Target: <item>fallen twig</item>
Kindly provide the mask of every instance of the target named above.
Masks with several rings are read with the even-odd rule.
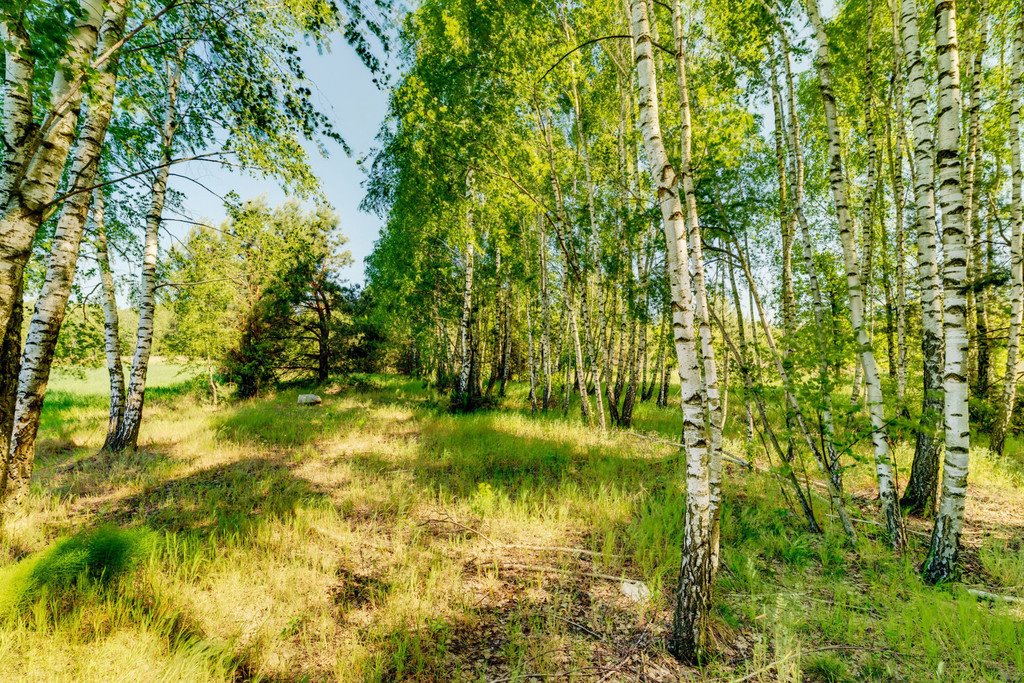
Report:
[[[584,555],[594,557],[618,557],[618,554],[607,554],[576,547],[535,545],[525,544],[506,544],[498,542],[476,529],[457,521],[448,514],[444,519],[433,518],[425,520],[421,525],[432,523],[449,523],[479,536],[496,548],[527,550],[544,552],[545,551]]]
[[[621,433],[638,438],[673,446],[677,448],[681,448],[681,443],[660,437],[631,430],[623,430]],[[747,469],[753,469],[753,465],[749,462],[733,454],[729,453],[723,449],[722,454],[723,460],[743,467]]]
[[[966,588],[968,593],[979,598],[994,601],[999,601],[1008,602],[1016,604],[1024,604],[1024,598],[1014,596],[998,594],[979,589],[971,588]]]
[[[639,581],[625,576],[616,576],[593,572],[568,570],[554,567],[530,565],[518,563],[503,563],[499,562],[494,564],[488,563],[476,563],[477,566],[483,568],[489,566],[495,566],[499,569],[529,571],[539,573],[552,573],[571,576],[579,576],[617,582],[626,581]]]

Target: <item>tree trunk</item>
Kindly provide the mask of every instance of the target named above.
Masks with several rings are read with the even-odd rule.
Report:
[[[717,365],[712,339],[703,254],[703,238],[701,233],[693,180],[690,99],[686,73],[687,69],[680,0],[675,0],[673,7],[673,23],[675,34],[677,74],[680,102],[681,124],[681,160],[680,179],[684,194],[688,231],[688,245],[692,262],[694,293],[694,309],[697,319],[701,355],[703,362],[703,387],[707,403],[710,448],[709,461],[709,475],[712,535],[711,542],[711,570],[713,575],[717,570],[719,555],[719,520],[721,493],[722,453],[722,417]]]
[[[800,137],[801,133],[796,100],[796,90],[792,72],[790,47],[784,31],[780,31],[789,110],[788,138],[791,162],[788,168],[792,190],[793,204],[792,208],[801,237],[803,260],[810,287],[815,325],[815,332],[819,355],[819,375],[818,379],[821,405],[821,426],[830,477],[839,492],[843,490],[841,465],[834,443],[834,427],[831,403],[833,384],[830,378],[827,350],[829,343],[826,334],[825,322],[826,310],[814,260],[815,250],[806,216],[803,209],[805,166]]]
[[[817,0],[807,0],[808,12],[818,40],[817,67],[829,139],[829,153],[830,181],[838,220],[846,270],[851,322],[859,349],[859,355],[863,369],[869,411],[872,427],[872,438],[880,500],[886,527],[893,548],[900,552],[905,546],[905,537],[891,465],[886,432],[884,411],[879,374],[864,318],[865,308],[854,238],[854,225],[847,202],[848,193],[847,182],[844,174],[835,97],[832,87],[831,60],[827,34],[818,10]]]
[[[88,107],[73,155],[70,191],[74,193],[65,201],[56,227],[48,260],[44,284],[36,302],[25,344],[18,383],[18,394],[11,437],[9,458],[13,464],[8,495],[19,498],[27,492],[34,463],[35,445],[39,421],[58,337],[64,318],[74,279],[81,242],[93,194],[90,189],[95,185],[101,150],[112,112],[117,61],[113,59],[105,62],[93,84],[89,96]],[[109,50],[122,34],[124,16],[119,7],[112,7],[110,11],[117,14],[105,20],[99,43],[101,51]]]
[[[33,114],[38,105],[33,100],[35,69],[35,56],[28,34],[14,21],[0,22],[0,40],[5,45],[4,92],[2,115],[3,144],[6,151],[0,166],[0,269],[0,329],[7,330],[20,300],[15,296],[22,291],[24,270],[29,258],[33,241],[61,180],[77,127],[84,89],[79,82],[92,59],[103,15],[103,4],[97,0],[80,0],[81,13],[54,74],[45,116],[40,125]]]
[[[0,341],[0,445],[3,449],[0,453],[0,517],[2,517],[4,504],[7,500],[8,482],[10,478],[19,478],[25,481],[30,480],[19,472],[12,472],[9,456],[8,440],[13,426],[17,392],[17,381],[20,369],[21,349],[21,338],[23,319],[23,284],[17,286],[13,294],[15,303],[3,337]]]
[[[911,474],[901,503],[912,512],[925,512],[932,508],[937,488],[940,441],[936,435],[943,402],[941,380],[942,355],[940,282],[937,263],[934,182],[934,144],[931,131],[933,119],[928,107],[928,88],[920,46],[917,16],[917,3],[913,0],[902,0],[901,25],[903,57],[908,69],[908,95],[914,134],[914,188],[918,234],[918,282],[920,291],[922,320],[923,394],[920,424],[917,435]]]
[[[906,337],[906,231],[905,221],[906,199],[903,171],[905,140],[904,113],[904,82],[903,63],[899,29],[898,7],[894,3],[891,7],[891,17],[893,50],[893,66],[891,78],[892,98],[896,115],[895,136],[892,130],[892,114],[887,112],[887,144],[891,183],[893,187],[896,248],[896,328],[897,348],[896,359],[897,401],[900,412],[906,415],[907,352]]]
[[[101,189],[96,189],[93,203],[93,210],[96,235],[96,249],[101,281],[102,303],[104,314],[104,345],[109,377],[110,398],[109,403],[109,420],[103,450],[109,449],[111,441],[117,432],[122,418],[125,405],[125,383],[120,346],[118,311],[115,285],[110,265],[105,226],[104,198]]]
[[[678,194],[676,173],[668,158],[661,133],[656,74],[646,0],[630,0],[632,36],[635,42],[635,63],[639,84],[640,129],[646,148],[651,177],[655,183],[662,215],[673,296],[673,327],[680,379],[687,478],[682,557],[669,649],[676,658],[698,663],[707,657],[710,644],[709,619],[712,584],[712,520],[708,442],[705,410],[701,400],[701,384],[695,335],[686,229],[683,207]]]
[[[990,450],[997,455],[1002,455],[1014,408],[1018,382],[1022,371],[1020,353],[1020,334],[1024,316],[1024,227],[1024,190],[1024,170],[1022,166],[1020,136],[1021,87],[1024,83],[1024,18],[1014,31],[1013,76],[1011,86],[1011,107],[1009,132],[1011,151],[1012,220],[1011,259],[1011,308],[1006,367],[1003,382],[1002,397],[990,440]]]
[[[760,321],[768,349],[783,385],[785,400],[788,408],[794,417],[798,430],[815,459],[821,473],[824,477],[831,502],[839,517],[844,529],[852,543],[856,543],[856,534],[844,505],[841,492],[830,475],[829,467],[824,454],[817,446],[796,398],[794,387],[790,374],[782,361],[782,357],[775,342],[771,326],[768,321],[746,256],[739,249],[738,241],[736,246],[740,263],[748,283],[748,290],[753,301],[752,320],[755,312]],[[784,457],[787,463],[792,462],[792,455],[787,453]]]
[[[975,363],[971,366],[975,394],[983,398],[987,397],[989,380],[989,366],[988,321],[986,301],[986,291],[984,287],[975,287],[974,283],[983,282],[987,274],[983,259],[981,225],[978,208],[980,203],[977,178],[981,174],[982,158],[980,109],[983,76],[982,59],[986,43],[986,26],[984,17],[981,22],[979,43],[976,50],[969,93],[968,122],[968,139],[963,191],[965,212],[964,225],[968,235],[970,249],[967,276],[969,284],[968,297],[973,300],[968,310],[974,309],[973,317],[975,336]]]
[[[460,342],[460,360],[458,382],[456,389],[455,403],[465,409],[469,407],[470,380],[471,361],[470,356],[470,329],[472,313],[472,305],[474,270],[474,247],[471,239],[466,246],[465,256],[462,316],[461,315],[459,336]],[[472,226],[472,208],[467,210],[467,221]]]
[[[147,218],[146,234],[140,286],[141,291],[138,328],[123,417],[117,431],[108,444],[109,450],[117,452],[136,448],[143,412],[146,379],[153,340],[156,293],[157,264],[159,245],[159,233],[168,180],[173,141],[177,127],[177,95],[180,82],[180,66],[171,66],[167,105],[162,134],[163,149],[160,167],[156,170],[151,188],[151,200]]]
[[[964,202],[961,188],[959,63],[955,6],[952,0],[938,0],[935,4],[938,83],[938,118],[936,151],[938,199],[943,221],[942,237],[944,260],[943,270],[945,359],[943,381],[944,399],[945,452],[940,501],[927,559],[922,571],[925,580],[933,584],[951,578],[955,569],[963,520],[968,469],[970,434],[968,411],[967,353],[968,343],[965,322],[965,301],[966,269],[969,256],[964,221]]]

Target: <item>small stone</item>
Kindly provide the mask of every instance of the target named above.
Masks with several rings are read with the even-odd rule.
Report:
[[[623,580],[620,585],[620,589],[625,596],[634,602],[639,603],[647,602],[651,597],[651,591],[642,581]]]
[[[300,405],[318,405],[322,403],[322,399],[318,395],[314,394],[301,394],[298,396],[297,403]]]

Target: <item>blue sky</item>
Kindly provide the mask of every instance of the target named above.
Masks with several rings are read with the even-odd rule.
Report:
[[[364,261],[380,231],[381,219],[358,210],[364,191],[362,185],[365,175],[355,162],[373,147],[376,134],[387,110],[387,93],[380,90],[371,82],[371,75],[348,45],[338,37],[329,52],[319,54],[315,48],[306,48],[303,55],[308,78],[313,84],[314,102],[333,122],[337,130],[352,149],[352,156],[347,156],[339,145],[330,142],[328,149],[330,156],[324,159],[313,149],[311,156],[312,165],[329,200],[339,216],[342,231],[349,239],[348,246],[355,261],[341,275],[353,283],[363,283]],[[281,202],[286,196],[275,183],[251,177],[213,164],[195,162],[176,169],[175,173],[189,176],[219,195],[215,195],[196,184],[181,178],[172,178],[171,186],[185,194],[184,209],[193,218],[219,224],[226,216],[221,197],[233,190],[245,199],[265,194],[272,205]],[[174,233],[186,233],[189,226],[168,222],[165,226]]]

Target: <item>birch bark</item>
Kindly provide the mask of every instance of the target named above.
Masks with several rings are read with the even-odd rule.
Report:
[[[108,450],[110,441],[117,432],[123,414],[125,401],[125,381],[120,348],[119,325],[115,283],[110,265],[105,225],[105,214],[102,190],[98,189],[95,193],[93,204],[94,225],[96,232],[96,249],[102,288],[102,304],[104,315],[104,346],[108,370],[110,394],[108,426],[103,448]]]
[[[140,283],[141,296],[139,312],[139,321],[123,416],[116,432],[108,442],[108,449],[116,452],[136,448],[142,421],[146,379],[153,340],[157,277],[156,271],[159,247],[159,233],[166,194],[174,138],[178,124],[177,99],[181,76],[179,62],[168,67],[168,88],[162,135],[163,148],[160,167],[156,170],[151,187],[151,198],[147,218],[146,234]]]
[[[922,571],[925,580],[933,584],[951,578],[955,569],[963,520],[969,457],[970,433],[968,410],[967,352],[968,346],[965,316],[968,249],[961,184],[960,131],[961,100],[955,3],[951,0],[937,0],[934,6],[938,78],[938,118],[936,151],[938,200],[943,220],[942,238],[944,259],[943,275],[945,360],[943,377],[945,449],[940,501],[927,558]]]
[[[916,1],[902,0],[900,23],[901,27],[903,58],[908,70],[907,94],[910,107],[914,141],[914,190],[917,221],[918,283],[920,291],[922,324],[923,394],[920,424],[917,435],[911,474],[901,503],[914,513],[932,509],[937,489],[939,454],[941,442],[937,437],[937,428],[943,402],[941,380],[943,345],[940,323],[942,314],[940,293],[941,289],[937,263],[934,182],[934,142],[932,136],[932,116],[928,109],[928,90],[920,44]]]
[[[868,406],[872,428],[872,439],[879,492],[885,524],[892,546],[900,552],[905,546],[905,537],[890,460],[879,374],[864,318],[865,306],[854,237],[854,223],[848,207],[848,186],[844,173],[835,97],[832,86],[831,57],[828,38],[823,21],[819,13],[817,0],[807,0],[806,5],[818,42],[816,62],[829,139],[829,175],[844,254],[851,321],[864,374]]]
[[[710,644],[709,621],[712,570],[711,557],[712,528],[709,471],[708,437],[705,410],[701,400],[700,372],[694,329],[694,319],[684,212],[679,196],[676,173],[668,158],[661,132],[657,80],[646,0],[630,0],[631,28],[635,46],[634,57],[639,86],[639,124],[662,215],[673,300],[673,330],[680,378],[687,479],[686,509],[679,585],[676,595],[669,649],[677,658],[696,662],[705,659]]]
[[[19,378],[15,411],[8,456],[11,470],[7,494],[17,499],[27,492],[34,462],[35,441],[58,335],[62,325],[75,274],[80,246],[93,194],[90,190],[95,184],[101,150],[112,112],[117,63],[115,57],[103,63],[89,93],[88,106],[72,157],[70,196],[64,203],[55,231],[43,286],[37,299],[25,343]],[[99,47],[102,52],[108,51],[121,36],[125,17],[122,3],[112,3],[106,11],[99,39]]]

